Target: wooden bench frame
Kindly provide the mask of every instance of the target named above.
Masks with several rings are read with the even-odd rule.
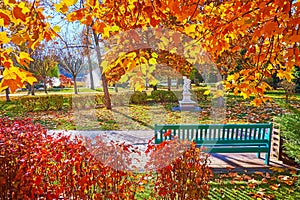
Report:
[[[273,125],[272,123],[258,123],[256,124],[181,124],[176,125],[172,124],[156,124],[154,129],[155,135],[155,144],[159,144],[165,140],[170,140],[176,138],[180,140],[185,140],[194,141],[199,147],[203,146],[207,149],[206,151],[210,153],[257,153],[257,157],[260,158],[260,152],[266,153],[265,158],[265,164],[269,165],[270,152],[271,146],[271,137],[272,133]]]

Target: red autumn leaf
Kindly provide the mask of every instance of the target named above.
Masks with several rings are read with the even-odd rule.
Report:
[[[173,132],[169,129],[170,130],[166,130],[168,131],[164,133],[164,137],[171,136],[171,132]]]
[[[10,24],[10,17],[6,14],[4,12],[0,11],[0,18],[4,20],[4,25],[6,26]]]
[[[16,5],[13,9],[13,13],[15,18],[20,19],[24,22],[26,22],[26,15],[22,12],[22,8],[21,8],[17,6]]]
[[[160,22],[160,20],[157,20],[153,18],[150,18],[150,22],[151,26],[156,27]]]

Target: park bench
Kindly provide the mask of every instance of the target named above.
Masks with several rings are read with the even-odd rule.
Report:
[[[185,140],[194,141],[198,147],[203,146],[207,152],[212,153],[257,153],[257,157],[261,158],[260,157],[260,153],[266,153],[265,158],[265,164],[269,165],[270,150],[271,146],[272,123],[259,123],[255,124],[184,124],[180,125],[164,124],[156,124],[154,129],[155,133],[155,144],[158,144],[166,140],[171,140],[175,138],[181,140]]]

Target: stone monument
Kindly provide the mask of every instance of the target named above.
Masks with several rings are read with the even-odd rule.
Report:
[[[171,110],[175,111],[177,110],[188,111],[200,111],[200,107],[198,107],[196,106],[196,102],[191,100],[191,94],[190,89],[191,83],[190,79],[189,79],[185,76],[183,76],[184,83],[183,86],[183,94],[182,92],[183,97],[181,101],[179,101],[179,107],[176,107]]]

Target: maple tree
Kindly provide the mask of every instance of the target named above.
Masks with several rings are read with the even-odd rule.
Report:
[[[22,66],[28,69],[28,64],[33,60],[26,50],[31,49],[33,50],[44,40],[48,41],[55,37],[55,32],[51,29],[50,24],[46,22],[46,19],[43,14],[43,8],[40,3],[40,1],[35,1],[31,2],[27,1],[3,0],[0,4],[1,9],[0,14],[0,25],[1,29],[0,34],[0,47],[1,64],[4,68],[2,80],[0,83],[0,91],[9,88],[11,92],[15,92],[17,88],[22,88],[26,82],[31,85],[38,80],[29,72],[17,66]]]
[[[51,77],[58,77],[59,75],[58,70],[58,64],[55,60],[54,53],[49,50],[45,45],[42,45],[36,49],[32,54],[32,58],[34,58],[34,60],[31,64],[31,70],[38,78],[40,80],[43,82],[44,88],[45,93],[47,94],[47,83],[51,82]]]
[[[253,93],[257,97],[253,103],[257,105],[271,99],[263,97],[264,93],[270,86],[263,80],[267,77],[271,77],[275,72],[280,79],[292,80],[292,70],[295,65],[299,67],[299,43],[300,39],[299,28],[299,18],[300,2],[288,0],[250,1],[217,1],[191,0],[179,1],[175,0],[167,1],[163,0],[145,1],[140,2],[136,0],[115,2],[111,1],[82,1],[84,7],[68,14],[67,19],[71,21],[79,21],[84,24],[90,24],[94,31],[101,34],[103,39],[108,39],[121,32],[131,31],[131,39],[120,37],[119,44],[133,40],[137,42],[143,37],[134,29],[149,27],[161,29],[167,28],[175,31],[167,39],[165,46],[175,45],[175,52],[179,52],[179,43],[183,41],[179,33],[187,35],[205,51],[217,65],[220,72],[227,75],[226,84],[227,88],[233,90],[236,95],[240,94],[247,98]],[[185,46],[185,53],[187,61],[194,65],[196,63],[193,54],[200,53],[193,48],[189,48]],[[57,5],[57,10],[66,13],[71,3],[64,0]],[[237,70],[235,60],[243,56],[242,68]],[[164,38],[163,31],[156,31],[157,37]],[[241,55],[242,50],[246,52]]]

